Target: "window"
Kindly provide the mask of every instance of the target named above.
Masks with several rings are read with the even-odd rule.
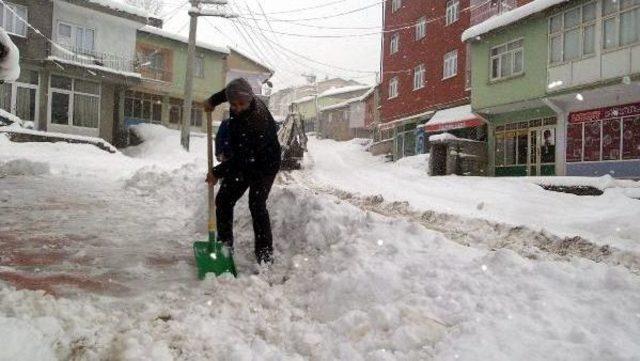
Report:
[[[443,74],[443,79],[451,78],[457,74],[457,59],[458,61],[457,49],[444,55]]]
[[[420,40],[426,36],[426,30],[427,22],[426,17],[421,17],[416,24],[415,29],[415,36],[416,40]]]
[[[204,58],[202,55],[198,55],[195,57],[194,68],[194,76],[201,78],[204,78]]]
[[[579,59],[595,53],[595,33],[596,11],[596,3],[592,2],[568,10],[554,16],[549,19],[549,62],[552,64]]]
[[[388,98],[390,99],[395,98],[398,96],[398,92],[399,82],[397,77],[395,77],[391,79],[389,83],[389,94]]]
[[[598,161],[607,161],[640,159],[640,116],[635,115],[628,117],[618,117],[606,119],[591,120],[586,122],[569,123],[567,129],[567,162]]]
[[[392,12],[395,12],[400,9],[402,5],[402,1],[400,0],[392,0]]]
[[[194,127],[202,127],[203,111],[202,107],[198,107],[194,104],[192,108],[191,117],[191,126]]]
[[[423,88],[425,84],[425,72],[426,74],[425,65],[421,64],[414,69],[413,90],[417,90]]]
[[[495,138],[495,163],[497,167],[506,166],[517,166],[526,165],[528,156],[529,144],[528,128],[529,126],[528,122],[522,122],[520,123],[512,123],[502,126],[496,127]]]
[[[400,38],[398,33],[391,35],[390,50],[390,54],[394,54],[398,52],[399,48],[399,42]]]
[[[4,3],[0,3],[0,26],[4,28],[6,32],[19,36],[26,37],[27,33],[27,27],[25,21],[28,21],[28,11],[26,6],[6,2]]]
[[[58,41],[60,44],[77,52],[87,54],[93,54],[95,47],[95,30],[62,22],[58,22]]]
[[[124,115],[126,118],[130,118],[147,123],[161,123],[162,119],[162,96],[139,92],[127,91],[125,95],[125,104]]]
[[[37,105],[38,94],[39,74],[35,71],[23,69],[20,74],[19,78],[14,83],[4,83],[0,85],[0,108],[17,116],[26,121],[36,121],[38,112]]]
[[[524,73],[524,59],[523,55],[524,51],[523,46],[523,39],[520,39],[492,48],[490,53],[491,75],[491,81],[499,80],[519,75]]]
[[[55,124],[66,125],[89,128],[98,128],[100,115],[100,84],[81,80],[52,75],[50,79],[51,89],[51,122]]]
[[[459,0],[451,0],[447,2],[446,7],[446,25],[449,25],[457,21],[459,18],[460,5]]]
[[[603,49],[609,49],[629,45],[640,41],[640,1],[636,0],[603,0],[602,14],[603,16]]]

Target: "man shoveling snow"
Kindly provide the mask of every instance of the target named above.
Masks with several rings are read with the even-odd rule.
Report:
[[[249,208],[252,216],[255,239],[255,254],[258,264],[273,263],[273,247],[271,227],[266,202],[277,173],[280,167],[281,153],[276,124],[266,105],[254,95],[251,85],[243,78],[231,81],[226,88],[210,97],[205,107],[205,111],[210,112],[223,102],[229,102],[231,116],[228,123],[228,153],[224,155],[221,163],[211,169],[207,177],[207,182],[215,184],[222,178],[221,186],[216,198],[216,214],[219,240],[230,248],[233,249],[233,213],[235,204],[249,188]]]

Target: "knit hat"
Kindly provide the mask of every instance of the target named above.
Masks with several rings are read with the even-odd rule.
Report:
[[[226,89],[226,94],[228,101],[243,99],[249,101],[253,100],[254,96],[253,90],[250,84],[246,79],[242,78],[238,78],[228,83]]]

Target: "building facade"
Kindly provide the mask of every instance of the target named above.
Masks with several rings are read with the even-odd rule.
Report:
[[[394,159],[416,154],[416,129],[427,122],[436,111],[467,104],[470,100],[470,76],[466,45],[459,39],[462,32],[470,26],[470,0],[431,0],[425,1],[387,0],[384,7],[384,25],[381,91],[381,121],[376,142],[390,142]]]
[[[2,84],[3,108],[33,123],[37,129],[65,133],[100,137],[112,143],[118,136],[122,118],[118,117],[118,99],[123,99],[125,88],[140,82],[141,76],[136,70],[134,59],[136,29],[145,25],[148,20],[146,13],[138,9],[123,5],[72,0],[18,0],[2,5],[3,17],[2,25],[10,34],[21,51],[22,74],[16,83]],[[24,20],[33,26],[28,27]]]
[[[141,83],[128,89],[123,105],[126,124],[150,123],[161,124],[171,128],[180,128],[182,123],[184,94],[187,60],[187,38],[152,26],[145,26],[137,31],[136,57],[142,77]],[[220,47],[201,42],[197,42],[194,72],[192,113],[190,123],[193,131],[206,132],[206,126],[202,104],[211,94],[224,88],[226,79],[229,50],[225,47]],[[223,118],[225,110],[221,108],[215,111],[213,118],[218,121]]]
[[[484,23],[482,31],[472,28],[463,36],[471,43],[473,59],[473,110],[489,121],[489,173],[499,175],[565,175],[598,176],[609,174],[616,177],[640,178],[640,28],[636,25],[640,18],[640,4],[627,1],[593,0],[589,1],[551,2],[541,10],[530,5],[521,6],[521,16],[507,19],[494,18],[496,24]]]

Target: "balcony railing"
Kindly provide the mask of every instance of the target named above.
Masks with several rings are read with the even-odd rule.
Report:
[[[149,67],[144,64],[140,64],[137,71],[141,74],[144,79],[148,79],[153,80],[165,82],[172,82],[172,72],[162,69],[153,68]]]
[[[77,63],[89,65],[95,65],[105,67],[113,70],[127,72],[138,72],[136,61],[111,54],[98,52],[96,51],[79,48],[59,45],[61,46],[52,47],[53,49],[50,54],[64,60],[72,61]]]

